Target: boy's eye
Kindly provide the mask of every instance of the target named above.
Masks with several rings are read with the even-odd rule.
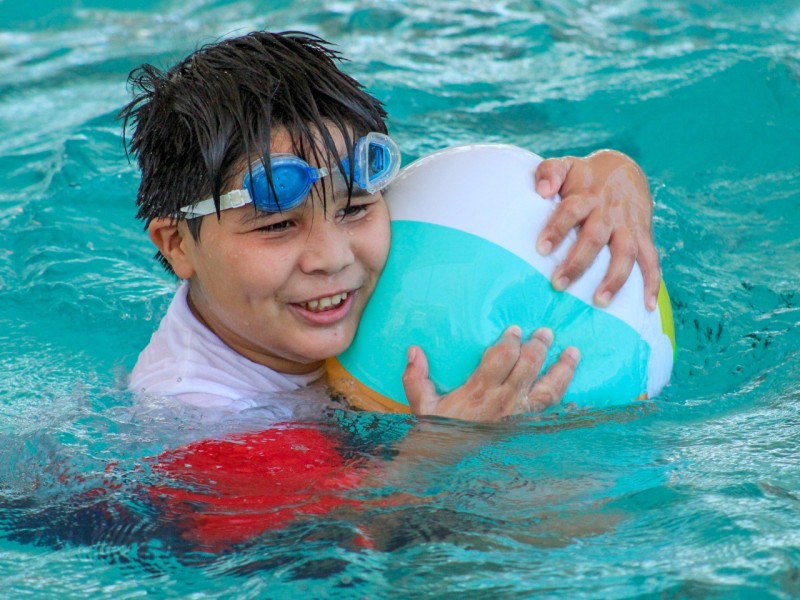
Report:
[[[368,210],[369,204],[352,204],[339,210],[336,216],[342,220],[354,220],[365,215],[367,210]]]
[[[271,223],[258,228],[258,231],[272,233],[276,233],[283,232],[289,229],[293,226],[293,221],[289,220],[284,220],[275,223]]]

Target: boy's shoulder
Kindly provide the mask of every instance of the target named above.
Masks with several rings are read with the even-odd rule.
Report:
[[[176,292],[164,317],[145,348],[141,353],[130,376],[128,388],[138,396],[162,396],[174,398],[200,408],[228,409],[234,412],[260,405],[255,399],[276,393],[293,391],[304,388],[324,376],[321,370],[302,376],[286,375],[250,360],[233,350],[194,316],[187,303],[188,284],[184,281]]]

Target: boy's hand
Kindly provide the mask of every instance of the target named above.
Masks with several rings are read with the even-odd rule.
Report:
[[[543,376],[539,376],[553,337],[552,331],[546,328],[538,329],[526,342],[521,341],[520,327],[512,326],[505,331],[498,342],[486,350],[479,365],[464,385],[443,396],[437,393],[430,378],[427,358],[419,347],[413,346],[409,349],[407,366],[402,380],[412,413],[419,415],[433,415],[472,421],[497,421],[513,414],[543,410],[560,402],[574,374],[580,355],[576,348],[571,347],[564,350],[558,360]]]
[[[644,281],[645,303],[649,310],[655,310],[661,278],[659,259],[651,235],[652,201],[646,176],[632,159],[616,151],[602,150],[581,158],[570,156],[542,161],[536,171],[536,190],[543,198],[550,198],[560,192],[561,200],[537,239],[537,250],[545,256],[561,243],[570,229],[580,227],[577,240],[570,249],[566,258],[553,273],[552,281],[555,289],[562,290],[582,274],[591,263],[605,244],[609,245],[611,260],[605,277],[595,292],[594,301],[598,306],[607,306],[628,278],[634,263],[638,261]]]

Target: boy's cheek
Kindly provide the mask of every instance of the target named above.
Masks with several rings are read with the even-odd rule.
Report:
[[[384,210],[381,215],[382,231],[380,238],[382,242],[380,255],[382,259],[381,259],[379,267],[379,272],[382,272],[387,262],[391,247],[392,232],[391,227],[391,222],[388,210],[384,205]]]

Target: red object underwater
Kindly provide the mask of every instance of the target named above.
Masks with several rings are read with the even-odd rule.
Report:
[[[339,451],[340,440],[308,425],[282,425],[264,431],[234,435],[221,439],[202,440],[159,455],[152,471],[164,477],[165,481],[148,489],[150,497],[165,519],[172,521],[179,529],[183,538],[204,550],[218,551],[253,538],[266,531],[284,527],[301,516],[324,515],[339,507],[358,506],[360,502],[347,497],[346,492],[359,486],[365,476],[359,460],[347,462]]]

